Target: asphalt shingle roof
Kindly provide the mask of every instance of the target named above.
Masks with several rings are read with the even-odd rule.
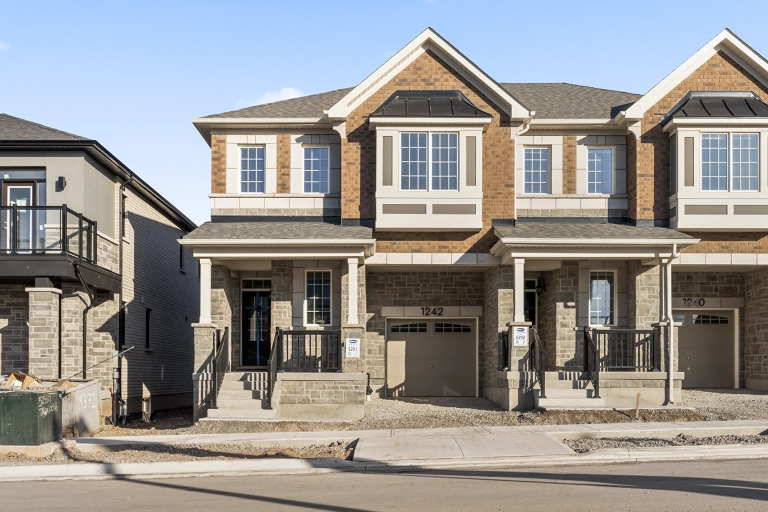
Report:
[[[11,141],[31,140],[42,141],[87,141],[89,139],[22,119],[4,113],[0,115],[0,140]]]
[[[693,237],[672,229],[657,227],[638,227],[626,224],[598,223],[555,222],[517,222],[514,226],[505,224],[493,225],[502,238],[533,239],[633,239],[641,240],[650,239],[693,240]]]
[[[500,85],[527,108],[536,111],[536,119],[597,119],[613,118],[619,111],[625,110],[643,95],[563,83],[501,83]],[[329,109],[346,95],[353,88],[347,88],[266,104],[253,106],[242,109],[206,116],[208,118],[274,118],[323,117],[323,111]]]
[[[187,235],[184,239],[201,240],[238,239],[275,239],[279,240],[326,239],[370,240],[372,236],[372,229],[362,226],[344,226],[322,222],[280,221],[276,222],[209,222],[205,223]]]

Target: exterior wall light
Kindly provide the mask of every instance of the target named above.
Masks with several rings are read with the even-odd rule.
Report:
[[[538,296],[542,295],[546,289],[545,283],[542,279],[538,279],[536,285],[535,290]]]

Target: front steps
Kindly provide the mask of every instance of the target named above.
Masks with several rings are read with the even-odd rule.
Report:
[[[540,390],[535,390],[534,397],[535,407],[539,409],[596,409],[607,408],[605,398],[594,398],[594,390],[591,383],[582,376],[571,373],[547,372],[546,379],[546,398],[539,398]]]
[[[266,397],[268,382],[268,376],[266,372],[231,372],[225,374],[216,402],[216,408],[209,409],[206,417],[201,420],[268,420],[276,418],[277,411],[269,409]]]

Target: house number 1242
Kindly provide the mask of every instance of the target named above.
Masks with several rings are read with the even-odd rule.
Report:
[[[683,301],[684,307],[704,307],[705,305],[705,299],[703,298],[683,298]]]
[[[423,307],[421,308],[422,316],[443,316],[443,308],[441,307],[432,307],[434,308],[427,307]]]

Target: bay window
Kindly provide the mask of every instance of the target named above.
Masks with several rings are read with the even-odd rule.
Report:
[[[459,182],[458,137],[458,133],[423,133],[401,133],[400,188],[404,190],[426,191],[432,190],[457,191]]]

